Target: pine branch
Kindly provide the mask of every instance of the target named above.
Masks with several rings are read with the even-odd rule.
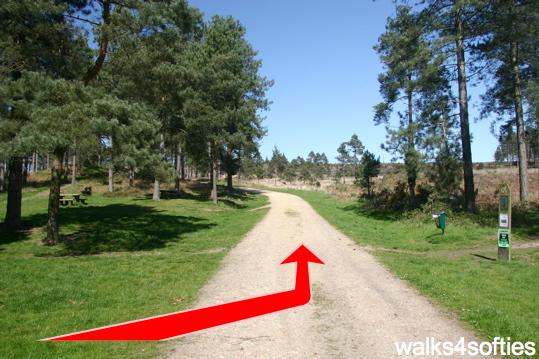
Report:
[[[91,24],[91,25],[98,26],[100,25],[100,23],[93,21],[89,19],[83,18],[76,16],[68,14],[65,14],[65,18],[66,17],[76,20]]]

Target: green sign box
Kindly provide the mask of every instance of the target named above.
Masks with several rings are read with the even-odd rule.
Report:
[[[503,248],[509,248],[510,246],[510,236],[509,229],[505,228],[499,228],[498,233],[498,247]]]

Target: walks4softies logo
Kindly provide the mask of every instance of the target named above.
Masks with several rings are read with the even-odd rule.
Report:
[[[486,341],[482,342],[470,341],[466,342],[465,338],[460,338],[457,342],[445,341],[439,341],[432,337],[427,337],[424,341],[406,342],[395,342],[396,353],[400,356],[489,356],[493,355],[528,356],[530,357],[536,355],[536,346],[534,342],[529,342],[511,341],[511,337],[496,337],[490,342]]]

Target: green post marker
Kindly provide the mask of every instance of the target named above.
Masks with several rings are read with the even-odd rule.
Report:
[[[499,190],[499,218],[498,241],[498,260],[503,261],[510,261],[510,250],[511,242],[510,238],[511,220],[511,196],[509,188],[507,184],[503,184]]]

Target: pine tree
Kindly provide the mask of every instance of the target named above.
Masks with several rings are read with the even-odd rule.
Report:
[[[21,130],[31,119],[31,99],[20,96],[21,92],[27,93],[23,79],[26,73],[31,71],[45,74],[53,78],[76,79],[88,63],[90,58],[90,52],[85,43],[83,34],[69,23],[64,16],[69,10],[76,11],[79,5],[77,1],[53,2],[42,0],[35,1],[23,0],[19,1],[5,0],[0,5],[0,49],[0,78],[1,96],[0,139],[9,157],[8,164],[8,197],[5,224],[8,228],[16,229],[21,226],[22,170],[22,157],[33,150],[32,146],[24,148],[20,145],[26,141],[21,136]]]
[[[61,180],[64,170],[64,159],[70,146],[74,143],[83,141],[93,135],[90,122],[93,116],[92,95],[81,82],[59,79],[53,79],[41,74],[31,73],[24,76],[21,82],[25,88],[24,96],[33,98],[30,116],[31,120],[21,130],[21,136],[29,143],[36,144],[40,149],[52,154],[51,179],[49,198],[46,244],[55,245],[59,240],[59,204]]]
[[[285,155],[279,151],[279,149],[275,146],[272,152],[272,157],[269,161],[268,171],[273,177],[278,178],[282,178],[285,171],[288,165],[288,161]]]
[[[347,174],[347,166],[350,160],[348,150],[346,144],[346,142],[342,142],[337,149],[338,157],[337,155],[336,159],[340,164],[340,166],[336,173],[336,181],[340,178],[344,179],[343,180],[343,184],[345,184],[345,177]]]
[[[483,98],[484,107],[483,114],[494,113],[501,117],[507,113],[512,117],[506,124],[516,127],[516,136],[519,171],[519,178],[520,200],[525,203],[529,200],[528,181],[528,160],[526,132],[526,124],[525,109],[531,105],[526,96],[529,92],[528,87],[533,87],[534,77],[534,66],[537,62],[539,57],[537,50],[537,39],[539,35],[539,4],[535,2],[513,0],[509,1],[497,1],[489,1],[484,11],[484,28],[486,34],[477,48],[480,57],[488,62],[493,70],[488,77],[492,78],[491,85]]]
[[[228,165],[227,181],[231,190],[232,176],[238,168],[233,162],[239,161],[238,154],[245,150],[249,151],[264,134],[259,111],[267,108],[268,102],[265,97],[265,92],[272,83],[258,74],[261,63],[256,57],[256,53],[245,39],[245,28],[237,21],[230,17],[226,18],[215,16],[205,29],[201,42],[194,45],[191,51],[191,61],[194,65],[193,78],[193,90],[186,104],[186,130],[190,137],[199,143],[189,147],[196,152],[202,152],[202,147],[206,143],[211,170],[212,188],[211,195],[213,202],[217,202],[216,174],[219,160],[223,155]]]
[[[357,135],[353,134],[349,141],[344,142],[337,148],[338,155],[336,158],[341,165],[340,171],[339,175],[344,178],[348,173],[347,167],[352,165],[354,176],[356,176],[359,171],[359,167],[362,155],[364,150],[364,146]]]
[[[362,157],[361,162],[361,167],[360,173],[358,177],[359,184],[363,187],[367,189],[367,194],[370,198],[373,193],[373,183],[372,178],[378,176],[380,169],[381,164],[380,159],[375,157],[375,155],[368,151],[365,151]]]
[[[201,25],[201,13],[190,6],[184,0],[161,2],[135,2],[138,11],[118,11],[113,22],[115,33],[109,42],[109,57],[104,76],[98,84],[122,99],[140,104],[149,111],[147,115],[148,121],[157,127],[150,133],[156,133],[156,139],[147,142],[153,144],[153,152],[144,162],[144,166],[153,166],[154,180],[154,199],[160,199],[160,182],[169,178],[174,170],[167,160],[167,153],[174,152],[174,156],[179,156],[184,151],[181,147],[185,142],[185,120],[184,107],[187,96],[190,66],[187,53],[191,42],[199,36]],[[134,168],[130,168],[129,173],[134,174]],[[113,171],[109,171],[109,182]],[[114,141],[108,141],[115,147]],[[157,116],[157,123],[152,119]],[[130,167],[135,167],[132,160]]]
[[[459,120],[464,182],[464,206],[468,212],[474,212],[476,207],[475,200],[475,191],[469,119],[468,100],[468,90],[469,78],[466,70],[471,67],[475,68],[476,62],[470,61],[466,58],[469,53],[470,44],[483,34],[477,25],[481,20],[481,10],[484,1],[480,0],[426,0],[421,3],[420,15],[425,21],[425,29],[431,37],[436,39],[437,45],[437,53],[446,58],[445,63],[446,68],[454,70],[451,74],[456,79],[458,90]]]
[[[422,160],[422,157],[417,148],[418,144],[421,140],[417,122],[413,114],[418,110],[414,108],[415,100],[422,88],[428,81],[429,74],[437,72],[438,62],[432,60],[434,55],[427,40],[419,15],[412,13],[410,8],[406,6],[397,6],[395,17],[388,19],[385,33],[380,36],[378,43],[375,47],[385,67],[385,72],[379,76],[380,92],[385,101],[375,106],[374,120],[376,125],[385,124],[387,132],[387,141],[383,148],[404,161],[407,177],[410,204],[413,208],[416,204],[415,193],[416,182]],[[391,114],[396,103],[401,100],[405,100],[406,108],[405,114],[399,113],[399,123],[396,129],[390,125],[391,121]]]

